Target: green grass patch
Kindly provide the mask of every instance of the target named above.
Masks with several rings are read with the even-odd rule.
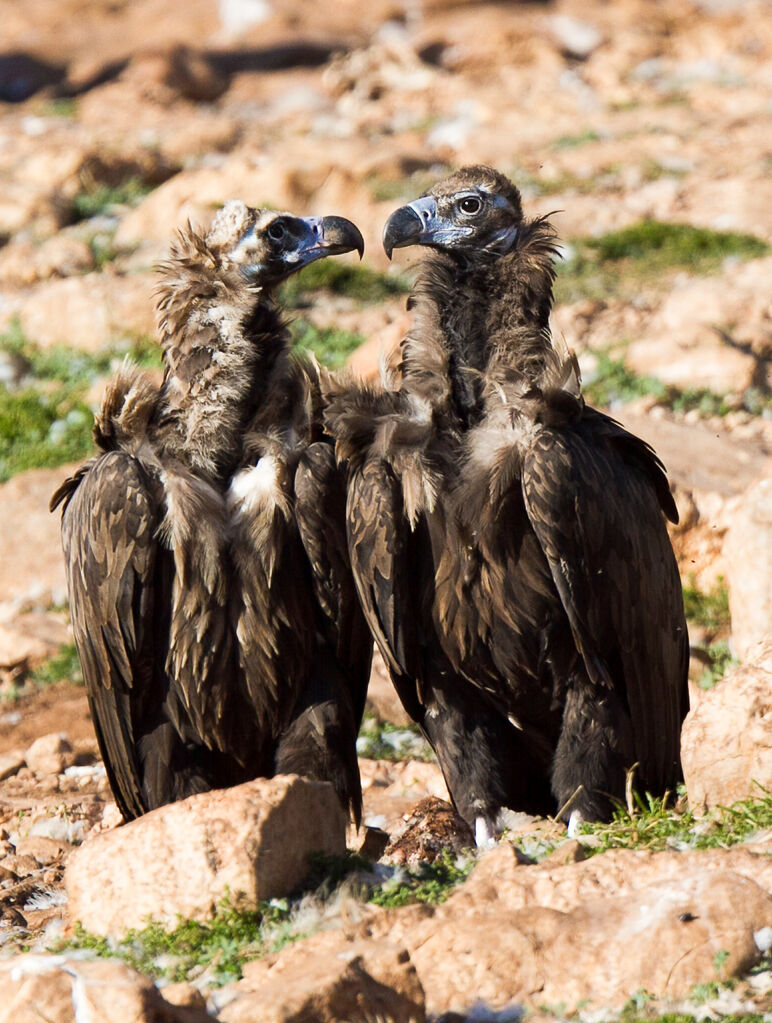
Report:
[[[595,142],[600,141],[601,136],[594,129],[587,129],[579,133],[560,136],[552,143],[552,148],[559,150],[573,149],[579,147]]]
[[[449,165],[436,164],[431,170],[419,170],[400,178],[389,177],[379,174],[371,174],[365,178],[365,185],[369,188],[374,199],[379,202],[385,202],[392,201],[396,203],[410,201],[428,190],[441,179],[452,171]]]
[[[726,848],[750,840],[756,833],[772,828],[772,793],[760,788],[758,796],[734,804],[730,807],[718,807],[702,817],[695,816],[691,810],[677,810],[668,805],[664,799],[636,796],[633,813],[625,808],[619,808],[610,823],[585,823],[580,826],[580,834],[593,840],[583,843],[588,854],[597,854],[613,848],[629,848],[659,851],[669,848],[688,849]]]
[[[31,673],[30,678],[36,686],[43,687],[65,681],[82,686],[83,680],[79,658],[74,643],[62,645],[57,654]]]
[[[365,715],[357,741],[357,752],[359,756],[375,759],[382,759],[394,761],[413,759],[432,762],[437,761],[433,750],[416,725],[398,726],[382,721],[371,715]]]
[[[43,348],[32,343],[24,335],[18,323],[13,323],[0,338],[0,349],[19,360],[26,369],[19,386],[12,389],[0,384],[0,483],[19,472],[32,468],[52,467],[83,458],[92,451],[93,413],[84,400],[94,380],[112,371],[125,354],[144,367],[160,365],[160,348],[148,338],[110,346],[94,354],[86,353],[60,345]]]
[[[574,252],[572,258],[557,266],[556,299],[559,303],[574,301],[582,297],[603,298],[633,294],[643,284],[651,284],[670,276],[674,270],[687,270],[699,274],[708,274],[718,270],[725,259],[732,257],[745,260],[763,256],[771,250],[764,240],[749,234],[719,231],[682,224],[653,221],[642,221],[629,227],[594,238],[575,239],[571,242]]]
[[[642,397],[651,397],[655,399],[655,403],[678,413],[696,411],[701,417],[724,416],[736,410],[737,405],[729,403],[726,397],[705,388],[680,388],[675,385],[666,383],[653,376],[638,374],[629,368],[624,359],[612,354],[609,350],[598,350],[593,353],[597,361],[595,372],[583,387],[584,396],[590,404],[608,407],[615,404],[625,404]],[[757,416],[770,404],[766,398],[760,400],[755,391],[749,388],[749,393],[743,396],[742,408]]]
[[[396,871],[392,878],[373,889],[368,901],[385,908],[398,908],[415,903],[437,905],[445,901],[452,893],[454,889],[468,877],[476,864],[473,858],[457,860],[446,852],[433,863],[424,863],[410,869]]]
[[[715,631],[729,627],[730,623],[729,598],[728,589],[722,577],[719,578],[711,590],[707,592],[697,589],[693,575],[688,584],[683,586],[684,609],[687,620],[691,621],[708,629]]]
[[[278,950],[291,938],[284,940],[275,932],[289,919],[289,903],[285,900],[273,900],[260,904],[256,911],[237,911],[226,906],[220,908],[209,923],[181,919],[175,927],[168,929],[157,923],[151,923],[145,928],[132,930],[119,940],[93,935],[76,922],[73,938],[57,946],[56,951],[71,949],[89,949],[96,957],[119,958],[138,971],[155,979],[177,982],[194,978],[205,970],[209,971],[211,986],[218,986],[241,978],[244,962]]]
[[[338,295],[345,295],[365,304],[373,304],[395,295],[406,294],[410,289],[410,282],[401,275],[379,273],[366,266],[340,262],[330,258],[314,262],[288,279],[281,289],[281,302],[289,308],[296,308],[304,304],[307,297],[321,290]]]
[[[317,327],[306,321],[299,320],[292,324],[293,343],[298,348],[310,350],[321,363],[332,369],[342,368],[349,355],[359,347],[365,340],[360,334],[331,327]]]
[[[716,231],[687,224],[644,221],[629,227],[586,241],[587,247],[594,251],[601,262],[627,260],[642,261],[663,269],[676,266],[691,267],[702,272],[717,269],[725,258],[734,256],[747,259],[762,256],[768,252],[769,246],[762,240],[752,235],[733,232]]]
[[[468,876],[475,861],[454,860],[448,855],[434,863],[405,869],[394,867],[389,878],[379,882],[369,862],[349,853],[344,857],[314,857],[311,875],[302,890],[285,899],[276,899],[259,903],[257,910],[236,910],[226,902],[219,906],[213,918],[207,922],[180,919],[173,928],[152,922],[143,928],[131,930],[121,938],[106,938],[92,934],[76,922],[73,938],[55,944],[51,951],[88,950],[96,957],[119,958],[137,970],[157,980],[172,982],[191,980],[206,974],[206,985],[215,987],[241,978],[245,962],[278,951],[288,943],[304,938],[322,922],[322,910],[345,884],[347,894],[384,907],[397,907],[419,902],[435,905],[445,900],[456,886]],[[311,923],[313,916],[308,897],[319,911],[318,924]],[[352,875],[362,880],[358,887],[352,885]]]
[[[709,663],[705,667],[697,682],[700,688],[706,690],[711,688],[723,679],[729,671],[738,666],[739,662],[732,654],[726,641],[722,640],[701,648],[707,657]]]
[[[86,220],[99,215],[108,214],[117,206],[136,205],[152,190],[151,186],[135,175],[119,184],[112,186],[95,182],[85,187],[74,197],[72,206],[74,221]]]
[[[87,406],[61,387],[50,394],[42,394],[33,387],[16,392],[0,391],[0,483],[19,472],[34,468],[52,467],[82,458],[91,451],[93,414]]]

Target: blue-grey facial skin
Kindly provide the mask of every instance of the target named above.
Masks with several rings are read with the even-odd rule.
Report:
[[[266,284],[281,280],[312,262],[324,257],[356,250],[362,259],[364,248],[364,241],[360,231],[352,222],[337,216],[298,218],[286,212],[262,217],[240,239],[228,255],[231,261],[240,264],[246,277],[255,282]]]
[[[448,251],[455,251],[470,247],[499,255],[511,249],[517,236],[516,213],[506,199],[481,188],[464,190],[453,195],[437,197],[428,195],[410,202],[393,213],[384,227],[383,243],[387,256],[391,258],[394,248],[415,245],[425,245]]]

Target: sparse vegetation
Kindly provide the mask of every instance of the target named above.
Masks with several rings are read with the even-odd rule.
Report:
[[[13,359],[19,368],[16,386],[0,385],[0,482],[28,468],[52,467],[87,456],[92,448],[93,413],[85,401],[89,386],[99,377],[111,372],[118,361],[127,355],[140,365],[148,366],[160,364],[160,351],[149,338],[112,345],[93,355],[59,345],[43,349],[26,339],[18,323],[13,323],[0,338],[0,351]]]
[[[609,350],[599,350],[594,353],[598,364],[590,379],[583,385],[583,392],[587,400],[592,404],[608,407],[617,404],[624,404],[643,397],[653,398],[655,403],[679,413],[695,411],[702,417],[725,416],[738,407],[735,403],[730,404],[726,397],[705,388],[681,388],[664,382],[653,376],[637,374],[627,366],[624,358],[614,354]],[[749,394],[743,395],[742,407],[753,414],[760,414],[768,404],[766,400],[760,400],[756,392],[749,388]]]
[[[289,919],[289,902],[277,899],[262,903],[253,911],[238,911],[226,906],[219,908],[214,918],[206,923],[190,920],[180,920],[174,928],[168,929],[157,923],[151,923],[143,929],[131,930],[120,941],[91,934],[76,923],[73,938],[60,944],[56,950],[77,949],[89,950],[97,957],[120,958],[135,969],[156,979],[164,979],[170,982],[192,979],[207,971],[210,984],[218,986],[241,977],[244,962],[277,950],[293,938],[277,936],[276,929]]]
[[[684,224],[643,221],[635,225],[594,238],[572,239],[573,257],[557,267],[556,297],[558,302],[574,301],[582,297],[604,297],[631,294],[642,285],[653,283],[675,270],[688,270],[693,273],[705,274],[717,271],[725,258],[749,259],[762,256],[770,250],[765,241],[750,234],[716,231]]]
[[[31,673],[30,678],[36,686],[42,687],[64,681],[70,682],[74,684],[83,684],[83,678],[77,652],[73,642],[62,646],[57,654]]]
[[[377,174],[372,174],[365,179],[365,184],[370,190],[375,200],[380,202],[393,201],[409,201],[415,198],[430,188],[444,175],[450,173],[451,169],[448,165],[436,164],[429,170],[416,171],[401,178],[392,178]]]
[[[414,759],[435,762],[436,756],[416,725],[398,726],[379,721],[376,717],[368,715],[363,721],[357,741],[357,752],[359,756],[375,759],[393,760]]]
[[[368,901],[386,908],[396,908],[418,902],[434,905],[444,902],[450,895],[455,887],[466,879],[474,867],[476,861],[472,858],[457,860],[446,853],[433,863],[423,863],[416,867],[396,871],[392,878],[378,886],[372,892]]]
[[[75,221],[86,220],[101,214],[108,213],[116,206],[137,205],[153,188],[137,176],[131,176],[118,185],[109,185],[97,182],[89,183],[73,199],[73,217]]]
[[[653,221],[644,221],[626,228],[603,235],[595,239],[587,239],[585,244],[596,253],[601,262],[628,260],[646,263],[653,268],[665,269],[679,266],[690,267],[700,272],[717,269],[725,258],[732,256],[747,258],[762,256],[768,252],[769,246],[760,238],[747,234],[711,230],[686,224]]]
[[[618,808],[611,822],[597,824],[583,823],[581,829],[587,854],[596,854],[612,848],[632,848],[656,851],[668,848],[685,849],[726,848],[748,840],[757,833],[772,827],[772,794],[759,787],[759,796],[725,807],[720,807],[699,818],[695,817],[691,810],[669,806],[665,799],[636,795],[633,809]]]
[[[306,303],[307,297],[320,290],[339,295],[345,295],[363,303],[377,303],[393,295],[404,294],[410,290],[410,282],[401,275],[380,273],[367,267],[328,259],[314,262],[289,279],[284,285],[281,292],[281,302],[290,308],[296,308]]]
[[[696,684],[702,689],[710,689],[718,682],[722,680],[728,672],[740,663],[732,654],[727,641],[722,640],[701,648],[709,661]]]
[[[293,339],[296,347],[309,349],[321,363],[333,369],[342,367],[351,353],[365,341],[361,335],[332,327],[317,327],[306,321],[298,320],[292,326]]]
[[[595,129],[587,129],[576,134],[559,136],[552,144],[553,148],[559,150],[570,149],[580,147],[593,142],[599,141],[601,137]]]
[[[688,584],[683,586],[684,607],[686,619],[713,631],[728,628],[730,624],[729,599],[728,589],[722,577],[719,578],[711,590],[707,592],[701,590],[696,587],[693,575]]]

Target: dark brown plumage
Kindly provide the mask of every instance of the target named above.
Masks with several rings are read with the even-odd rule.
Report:
[[[159,304],[165,371],[160,390],[134,369],[123,368],[108,390],[94,428],[100,451],[53,495],[52,509],[63,502],[62,531],[73,626],[98,739],[116,800],[126,820],[192,793],[280,772],[295,772],[330,781],[358,822],[362,808],[355,744],[369,672],[371,641],[351,582],[344,528],[345,480],[322,433],[318,372],[313,362],[291,353],[288,333],[271,292],[274,285],[313,259],[363,246],[358,229],[340,218],[301,218],[231,202],[219,212],[205,237],[191,229],[182,232],[162,273]]]
[[[489,837],[501,807],[598,819],[609,816],[613,798],[624,797],[626,771],[635,764],[638,785],[660,795],[680,779],[679,734],[686,707],[687,641],[679,576],[662,515],[678,518],[662,467],[648,445],[582,401],[577,362],[549,338],[556,235],[546,219],[524,220],[517,190],[506,178],[487,167],[471,167],[455,174],[391,217],[383,234],[387,253],[399,245],[424,244],[435,250],[423,261],[410,302],[415,322],[380,387],[332,383],[325,420],[349,469],[348,531],[352,565],[362,604],[404,704],[434,746],[457,808],[482,839]]]

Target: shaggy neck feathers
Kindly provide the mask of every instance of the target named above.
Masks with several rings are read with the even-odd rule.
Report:
[[[450,404],[463,425],[471,425],[483,416],[488,391],[516,381],[519,388],[539,386],[546,373],[553,373],[556,356],[548,331],[554,278],[555,232],[546,220],[540,219],[520,226],[512,251],[499,258],[486,257],[464,261],[442,253],[433,253],[422,266],[411,300],[416,326],[403,343],[401,358],[402,377],[406,388],[431,400],[435,407],[444,400]]]
[[[159,309],[165,370],[157,423],[161,447],[196,470],[214,479],[225,479],[239,463],[241,452],[241,434],[269,388],[272,375],[287,361],[288,334],[272,298],[259,288],[247,288],[239,268],[223,268],[200,236],[189,230],[181,235],[169,261],[160,268],[165,278],[159,290]]]

